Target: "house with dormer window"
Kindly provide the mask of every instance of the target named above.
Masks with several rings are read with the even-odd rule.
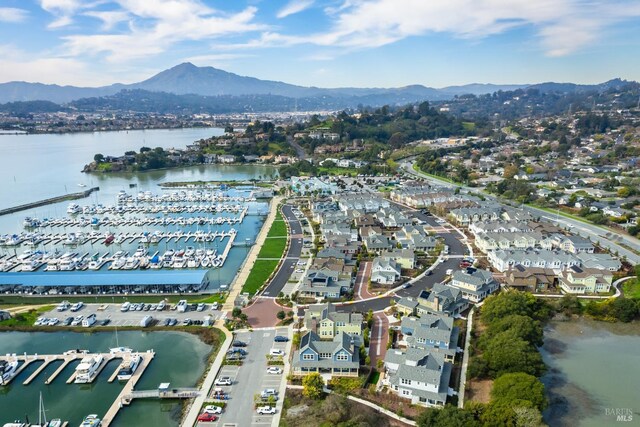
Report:
[[[331,341],[323,341],[315,332],[309,331],[301,337],[299,350],[295,351],[292,360],[292,374],[302,376],[316,372],[324,375],[330,378],[334,376],[346,376],[357,377],[360,363],[359,349],[354,338],[348,334],[341,332],[336,335]]]

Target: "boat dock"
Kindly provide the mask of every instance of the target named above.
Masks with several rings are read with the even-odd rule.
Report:
[[[155,355],[154,351],[149,351],[145,353],[138,353],[143,357],[139,365],[129,381],[125,385],[105,415],[102,419],[102,427],[108,427],[115,418],[121,408],[125,405],[124,400],[125,397],[133,393],[133,389]]]
[[[62,361],[62,364],[56,369],[54,373],[45,380],[46,385],[51,384],[64,370],[70,363],[88,356],[102,356],[102,362],[89,382],[93,382],[110,361],[116,359],[127,359],[136,354],[140,354],[145,362],[142,368],[139,366],[134,375],[141,375],[148,363],[154,356],[154,352],[136,353],[123,352],[107,353],[91,353],[84,351],[71,351],[63,354],[29,355],[26,354],[22,355],[11,354],[0,356],[0,360],[11,362],[16,360],[22,362],[15,372],[13,376],[5,381],[4,385],[11,383],[21,372],[34,362],[39,361],[43,362],[23,383],[25,386],[30,384],[44,371],[47,366],[56,361]],[[68,385],[75,381],[76,371],[65,381]],[[109,382],[113,381],[117,375],[117,368],[116,372],[110,377]]]

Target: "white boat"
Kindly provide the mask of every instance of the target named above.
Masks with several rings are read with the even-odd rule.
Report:
[[[130,348],[126,347],[116,347],[114,348],[110,348],[110,352],[111,354],[126,353],[131,353],[134,351]]]
[[[126,381],[130,379],[138,367],[142,359],[140,355],[137,354],[128,360],[124,361],[121,368],[118,373],[117,377],[119,381]]]
[[[19,362],[17,360],[10,362],[4,361],[0,361],[0,385],[6,384],[6,382],[11,380],[15,375],[19,365]]]
[[[91,414],[84,418],[83,422],[80,425],[80,427],[99,427],[102,425],[101,420],[96,414]]]
[[[59,419],[53,419],[49,421],[46,420],[46,412],[43,401],[42,397],[42,393],[40,393],[39,410],[39,420],[38,424],[30,424],[30,427],[62,427],[62,421]]]
[[[123,269],[127,262],[127,260],[125,257],[121,257],[116,259],[115,259],[113,263],[111,264],[110,268],[114,270],[118,270]]]
[[[79,384],[91,382],[94,378],[103,360],[102,355],[98,355],[88,356],[84,357],[81,362],[76,368],[76,376],[74,382]]]

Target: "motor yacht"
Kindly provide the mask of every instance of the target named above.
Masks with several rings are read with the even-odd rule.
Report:
[[[94,378],[103,360],[102,355],[97,355],[85,356],[75,370],[76,372],[76,376],[74,382],[79,384],[86,383],[90,383]]]

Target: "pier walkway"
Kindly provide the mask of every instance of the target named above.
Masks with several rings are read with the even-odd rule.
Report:
[[[34,208],[50,204],[61,202],[67,200],[72,200],[79,199],[87,197],[94,192],[99,190],[99,187],[94,187],[84,191],[50,198],[17,206],[0,210],[0,216]]]
[[[134,387],[142,376],[149,364],[154,359],[155,354],[152,350],[144,353],[139,353],[142,357],[140,364],[128,382],[125,385],[105,415],[102,419],[102,427],[108,427],[113,422],[119,411],[124,405],[125,397],[132,394]]]

